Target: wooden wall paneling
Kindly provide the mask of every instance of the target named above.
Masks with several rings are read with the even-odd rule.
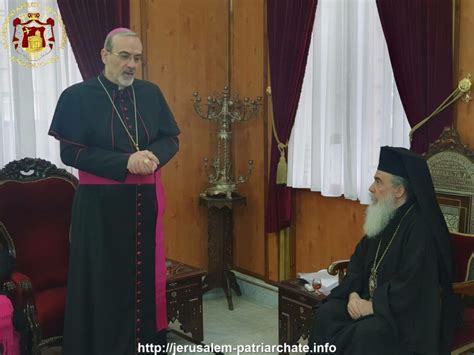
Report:
[[[234,263],[236,268],[265,279],[265,233],[264,229],[265,183],[265,135],[264,108],[261,107],[258,116],[246,122],[233,124],[234,167],[237,174],[246,173],[248,160],[254,160],[254,168],[250,180],[239,186],[239,192],[247,198],[247,206],[236,209],[234,216]],[[253,99],[259,96],[263,98],[266,85],[264,81],[265,73],[264,15],[265,9],[263,0],[231,0],[232,14],[231,39],[232,43],[231,64],[231,92],[242,97],[247,96]]]
[[[468,0],[459,0],[459,26],[458,43],[459,53],[457,54],[459,63],[456,77],[459,81],[466,73],[470,73],[474,78],[474,48],[472,45],[472,39],[474,36],[474,1]],[[462,143],[467,144],[472,148],[474,147],[474,105],[473,101],[466,103],[458,100],[457,105],[456,127],[460,135],[461,141]]]
[[[270,233],[265,236],[267,245],[266,248],[267,256],[266,260],[268,270],[266,276],[266,282],[274,282],[279,281],[279,236],[275,233]]]
[[[201,119],[195,114],[192,105],[192,93],[197,90],[205,102],[208,95],[222,90],[226,80],[226,57],[227,37],[223,34],[227,33],[227,9],[226,2],[221,0],[147,0],[140,18],[146,25],[141,27],[146,31],[147,79],[158,84],[161,88],[181,129],[179,154],[163,170],[163,181],[167,197],[167,205],[165,219],[166,252],[168,256],[196,266],[207,267],[207,210],[198,204],[199,195],[207,186],[207,177],[202,164],[203,156],[211,156],[216,152],[215,139],[217,128],[215,124]],[[137,2],[132,2],[132,6],[137,6]]]
[[[143,24],[141,20],[142,14],[141,15],[142,4],[143,0],[135,0],[130,3],[130,29],[137,33],[142,41],[143,49],[143,53],[146,53],[146,45],[147,43],[146,38],[142,38],[141,28]],[[137,72],[136,77],[142,79],[143,79],[143,72],[142,68],[145,64],[144,60],[141,66],[137,68]]]
[[[296,272],[297,256],[297,226],[296,219],[295,217],[290,227],[290,237],[289,241],[290,245],[289,247],[290,259],[290,277],[296,277],[297,271]],[[292,194],[291,200],[293,215],[295,215],[296,208],[297,204],[296,191],[298,190],[294,190]]]
[[[366,205],[362,205],[357,201],[352,201],[341,198],[330,198],[324,197],[317,193],[306,190],[296,190],[296,209],[295,213],[296,233],[296,272],[303,272],[315,271],[326,268],[332,261],[349,258],[352,254],[356,245],[363,236],[362,227],[364,221]]]

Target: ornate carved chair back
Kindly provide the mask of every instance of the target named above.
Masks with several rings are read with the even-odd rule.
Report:
[[[15,306],[25,308],[34,340],[32,353],[37,353],[40,342],[61,336],[64,313],[69,259],[69,238],[72,204],[78,181],[74,176],[43,159],[24,158],[10,163],[0,170],[0,248],[6,248],[16,259],[16,266],[11,278],[17,286],[17,297]]]
[[[467,146],[460,143],[459,134],[452,128],[446,127],[438,140],[431,144],[425,156],[428,164],[439,203],[447,225],[451,233],[451,242],[455,267],[455,281],[453,285],[453,290],[463,298],[464,309],[462,326],[456,331],[453,345],[452,354],[464,354],[474,350],[474,311],[472,300],[474,293],[474,270],[470,270],[474,267],[474,154]]]
[[[430,170],[439,203],[448,227],[451,232],[470,233],[474,233],[474,152],[460,142],[458,133],[452,128],[446,127],[438,140],[431,144],[425,156]]]

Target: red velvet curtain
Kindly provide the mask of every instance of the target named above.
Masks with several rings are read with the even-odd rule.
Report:
[[[129,0],[58,0],[58,4],[70,43],[82,75],[85,80],[98,75],[103,70],[103,64],[100,55],[100,51],[103,47],[104,41],[107,34],[113,29],[119,27],[124,27],[129,28],[130,24],[130,17]]]
[[[377,7],[386,40],[398,90],[411,127],[415,125],[435,110],[453,90],[452,33],[452,2],[445,0],[377,0]],[[430,143],[437,139],[442,131],[443,127],[451,125],[453,112],[451,106],[414,132],[411,150],[421,153],[426,151]]]
[[[284,143],[288,141],[294,121],[301,91],[316,10],[317,0],[268,0],[267,11],[269,54],[274,124],[280,141]],[[271,152],[270,173],[266,213],[266,232],[276,232],[289,226],[291,222],[291,189],[284,185],[276,185],[276,170],[280,154],[277,148],[277,142],[273,136]]]

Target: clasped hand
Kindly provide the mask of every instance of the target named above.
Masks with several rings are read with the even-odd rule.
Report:
[[[147,150],[142,150],[144,151],[139,151],[134,153],[130,155],[128,162],[127,167],[130,173],[134,174],[143,175],[148,175],[153,173],[157,168],[160,162],[158,158],[151,152]]]
[[[354,292],[350,294],[349,299],[347,306],[347,310],[352,319],[356,320],[361,317],[373,314],[373,309],[372,302],[364,299],[361,299],[358,293]]]

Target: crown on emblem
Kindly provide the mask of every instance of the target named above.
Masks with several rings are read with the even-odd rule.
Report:
[[[28,19],[33,20],[38,20],[40,17],[40,13],[28,13]]]

